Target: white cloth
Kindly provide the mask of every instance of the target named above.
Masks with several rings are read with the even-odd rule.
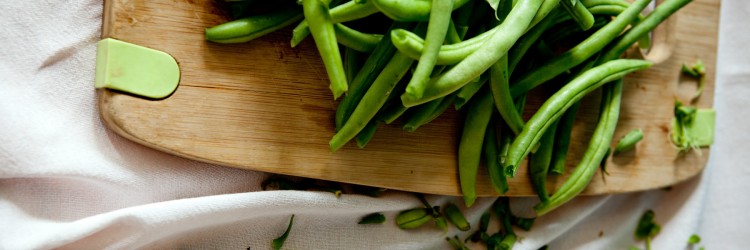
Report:
[[[393,222],[394,214],[401,210],[419,206],[419,202],[409,194],[392,191],[379,198],[344,194],[340,199],[323,192],[282,191],[260,192],[259,184],[267,175],[263,173],[229,168],[191,161],[152,150],[124,139],[105,128],[98,114],[93,84],[96,43],[100,34],[102,2],[92,0],[72,1],[6,1],[0,5],[0,91],[0,249],[46,249],[53,248],[86,249],[177,248],[268,249],[272,240],[284,231],[291,214],[296,214],[295,222],[285,246],[292,249],[444,249],[449,247],[440,231],[430,227],[409,231],[397,229]],[[743,166],[750,161],[746,130],[750,124],[746,111],[750,94],[750,51],[744,48],[750,37],[744,20],[750,13],[750,1],[724,0],[722,5],[719,57],[715,107],[718,111],[716,137],[707,169],[701,175],[668,191],[660,190],[623,195],[578,198],[555,212],[538,220],[531,232],[522,233],[517,249],[535,249],[548,243],[554,249],[623,249],[644,244],[634,240],[632,234],[639,217],[647,208],[655,209],[657,222],[664,227],[653,243],[655,249],[685,249],[690,234],[699,233],[708,249],[741,249],[750,245],[749,219],[744,210],[750,207],[744,191],[749,190],[750,171]],[[388,220],[384,225],[357,225],[359,217],[372,212],[385,212]],[[474,225],[493,200],[481,199],[466,214]],[[534,198],[512,199],[514,209],[520,211],[533,205]],[[454,197],[429,196],[434,205],[449,201],[460,204],[461,200]],[[453,229],[448,236],[460,233]]]

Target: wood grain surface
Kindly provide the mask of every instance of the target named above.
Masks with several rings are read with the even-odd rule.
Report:
[[[175,93],[164,100],[148,100],[108,90],[98,90],[101,116],[110,128],[128,139],[165,152],[197,160],[228,166],[267,172],[434,194],[460,195],[457,179],[456,154],[461,122],[459,113],[451,110],[436,120],[412,133],[403,131],[398,124],[380,127],[368,147],[360,150],[352,142],[336,153],[329,152],[328,143],[333,134],[333,116],[337,102],[332,99],[324,69],[311,39],[307,39],[297,48],[290,48],[290,30],[283,30],[246,44],[216,44],[204,41],[202,29],[227,21],[224,11],[211,0],[106,0],[102,37],[109,37],[167,52],[177,60],[181,69],[181,82]],[[654,48],[645,56],[657,62],[653,68],[630,75],[625,79],[622,110],[613,144],[631,129],[642,128],[646,136],[634,151],[608,158],[608,175],[596,174],[583,194],[590,195],[629,192],[669,186],[697,175],[706,165],[709,150],[703,149],[700,155],[693,153],[678,156],[678,152],[668,141],[674,98],[687,102],[695,91],[696,81],[680,76],[680,64],[701,58],[707,65],[707,85],[697,107],[711,107],[713,99],[720,0],[695,0],[654,31]],[[571,171],[584,151],[595,125],[600,95],[598,91],[586,97],[574,130],[567,172]],[[534,195],[523,167],[510,182],[509,196],[527,196]],[[482,196],[497,195],[490,186],[486,170],[481,168],[478,181],[478,193]],[[530,99],[525,115],[530,116],[550,91],[541,87]],[[553,190],[563,183],[564,177],[549,177],[549,188]]]

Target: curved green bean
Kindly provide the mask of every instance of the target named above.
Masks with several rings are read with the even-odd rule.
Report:
[[[459,180],[464,200],[467,207],[471,207],[477,198],[476,189],[476,180],[482,152],[482,143],[477,143],[482,141],[485,137],[485,131],[492,115],[493,105],[492,97],[488,91],[483,91],[478,97],[473,100],[464,120],[464,124],[458,150],[458,160]]]
[[[317,48],[325,66],[330,82],[330,87],[335,100],[348,91],[348,85],[339,50],[335,32],[329,13],[328,6],[324,1],[318,0],[303,0],[303,10],[305,18],[309,23],[311,32],[314,38]]]
[[[522,117],[516,110],[513,100],[510,94],[509,85],[509,80],[510,72],[508,68],[508,57],[504,56],[499,60],[489,69],[491,82],[490,83],[490,89],[494,99],[496,108],[508,126],[514,134],[518,134],[522,131],[524,124]]]
[[[405,90],[405,95],[410,95],[420,99],[429,80],[432,70],[435,66],[436,58],[441,46],[445,40],[446,34],[451,22],[451,14],[453,1],[449,0],[436,0],[431,5],[431,9],[425,42],[425,48],[419,58],[416,68],[412,74],[412,77]]]
[[[547,100],[532,117],[527,123],[512,145],[506,163],[506,174],[510,176],[514,176],[521,162],[539,141],[541,137],[550,126],[561,117],[564,112],[590,92],[606,83],[620,78],[630,72],[650,67],[652,62],[640,60],[624,59],[617,59],[593,68],[583,73],[564,86]]]
[[[384,105],[387,99],[388,95],[399,81],[406,73],[414,61],[413,60],[397,52],[376,78],[359,103],[354,110],[350,118],[346,121],[342,127],[333,137],[329,143],[331,151],[335,152],[358,134],[377,113],[380,108]]]
[[[581,0],[582,4],[588,7],[600,5],[614,5],[623,7],[627,8],[630,4],[628,1],[624,0]]]
[[[535,206],[534,209],[538,216],[542,216],[569,201],[586,188],[606,153],[608,152],[614,131],[616,127],[619,116],[622,90],[622,80],[618,80],[603,87],[603,93],[600,110],[599,121],[590,141],[589,145],[581,161],[575,168],[570,176],[550,199]]]
[[[330,9],[331,22],[336,23],[340,23],[359,19],[380,12],[370,1],[360,4],[350,1]],[[291,47],[295,47],[310,34],[309,25],[307,20],[303,20],[293,29],[292,34]]]
[[[594,23],[594,19],[593,15],[580,0],[564,0],[560,3],[569,15],[579,26],[583,31],[590,29]]]
[[[381,12],[393,20],[407,22],[423,22],[429,20],[432,7],[432,0],[410,0],[406,1],[402,0],[373,0],[367,2],[372,2]],[[451,4],[452,6],[451,10],[456,9],[466,4],[470,0],[453,0]],[[447,2],[447,0],[438,0],[441,2]]]
[[[511,93],[514,97],[526,92],[538,86],[564,72],[580,64],[602,49],[610,42],[616,38],[623,30],[637,18],[639,14],[648,4],[652,0],[637,0],[612,21],[573,48],[559,56],[554,58],[531,71],[521,76],[511,88]]]
[[[248,17],[239,19],[205,29],[205,36],[206,40],[219,43],[241,43],[249,41],[267,34],[285,27],[296,21],[300,20],[303,16],[302,11],[298,8],[283,8],[280,10],[267,14]]]
[[[407,93],[401,96],[402,102],[406,107],[410,107],[436,99],[449,94],[462,87],[473,79],[479,76],[498,60],[506,54],[510,48],[527,29],[534,15],[542,4],[543,0],[521,0],[512,10],[504,22],[499,25],[500,28],[485,42],[483,46],[472,53],[462,61],[446,72],[438,76],[431,79],[425,92],[421,98],[417,98]]]
[[[340,23],[335,23],[334,28],[336,35],[337,41],[341,44],[349,48],[362,52],[369,52],[373,50],[377,45],[383,37],[383,35],[375,34],[369,34],[360,32],[356,30],[350,28]]]

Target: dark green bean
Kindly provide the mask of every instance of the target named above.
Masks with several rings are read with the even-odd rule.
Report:
[[[482,91],[479,96],[473,99],[465,118],[461,138],[459,143],[458,156],[459,180],[466,207],[471,207],[477,198],[476,187],[476,180],[482,152],[482,141],[493,110],[492,97],[489,91]]]
[[[647,61],[626,59],[619,59],[602,64],[583,73],[564,86],[547,100],[532,117],[527,123],[522,131],[518,136],[511,147],[506,164],[507,175],[514,176],[522,159],[526,157],[552,123],[558,120],[567,109],[590,92],[606,83],[620,78],[630,72],[650,67],[652,63]]]
[[[209,28],[205,29],[205,38],[210,41],[220,43],[241,43],[249,41],[267,34],[285,27],[299,20],[303,17],[302,11],[298,8],[281,8],[283,9],[267,14],[248,17],[232,21]]]
[[[505,194],[509,189],[509,188],[503,168],[498,157],[501,153],[498,147],[498,142],[497,131],[498,127],[492,118],[487,126],[482,148],[485,162],[493,189],[499,194]],[[501,136],[510,136],[501,134]]]
[[[349,91],[346,96],[342,99],[337,108],[335,116],[335,123],[338,131],[348,119],[355,108],[378,75],[383,69],[396,52],[396,50],[389,40],[390,32],[386,32],[385,36],[369,56],[360,70],[350,83],[349,87]],[[391,30],[398,28],[410,28],[414,25],[398,22],[394,22],[390,29]]]
[[[309,23],[311,32],[314,38],[317,47],[326,69],[330,82],[330,87],[335,100],[348,91],[348,85],[344,69],[337,42],[335,31],[329,13],[328,7],[326,3],[320,0],[303,0],[303,11],[306,19]]]
[[[347,82],[351,82],[356,74],[361,68],[363,63],[360,58],[363,53],[361,53],[353,49],[346,47],[344,53],[344,67],[345,73],[347,77]]]
[[[404,106],[409,107],[424,103],[447,95],[462,87],[473,79],[478,77],[498,60],[505,55],[510,48],[527,29],[534,15],[542,4],[543,0],[522,0],[511,11],[511,12],[503,23],[499,25],[500,28],[485,42],[483,46],[472,53],[462,61],[446,72],[438,76],[431,79],[425,92],[421,98],[409,94],[408,92],[401,96]]]
[[[563,54],[550,60],[543,65],[521,76],[511,88],[511,92],[512,96],[517,96],[526,92],[585,61],[606,46],[609,42],[613,40],[631,23],[637,18],[639,13],[646,7],[651,0],[636,0],[632,5],[609,23],[576,46]]]
[[[376,131],[379,122],[374,119],[369,121],[365,127],[359,132],[355,138],[356,144],[357,144],[359,148],[364,148],[369,142],[372,138]]]
[[[621,100],[622,88],[622,80],[618,80],[610,84],[604,86],[603,91],[602,101],[600,110],[599,121],[586,151],[580,163],[574,169],[572,173],[555,194],[553,194],[547,202],[543,202],[533,207],[539,217],[555,209],[573,198],[585,189],[596,171],[603,157],[609,149],[613,134],[618,120]]]
[[[575,117],[582,102],[579,101],[572,105],[563,115],[558,123],[556,130],[556,138],[554,144],[553,155],[550,163],[551,167],[550,174],[563,175],[566,164],[566,160],[570,145],[571,134],[575,119]]]
[[[489,79],[488,74],[483,74],[479,78],[474,80],[463,87],[457,91],[456,95],[455,106],[454,106],[456,110],[460,110],[462,106],[464,106],[485,84]]]
[[[418,128],[430,122],[435,119],[445,111],[455,99],[455,95],[450,95],[444,98],[434,100],[426,104],[418,106],[414,108],[411,114],[404,124],[403,129],[409,132],[414,132]]]
[[[375,34],[371,34],[363,33],[345,26],[345,25],[338,23],[334,25],[334,29],[336,33],[336,37],[338,42],[345,46],[356,50],[362,52],[369,52],[373,50],[381,40],[383,37],[383,35]]]
[[[342,127],[334,136],[329,143],[331,151],[334,152],[339,149],[358,134],[377,113],[380,108],[384,105],[387,99],[388,95],[399,81],[406,73],[414,61],[400,53],[396,53],[384,68],[367,91],[353,112],[351,116]]]
[[[550,198],[546,188],[546,181],[549,170],[553,147],[555,139],[555,133],[558,122],[554,122],[551,126],[552,129],[548,129],[540,139],[540,145],[534,154],[530,157],[529,168],[532,186],[533,186],[539,197],[541,202],[545,202]]]

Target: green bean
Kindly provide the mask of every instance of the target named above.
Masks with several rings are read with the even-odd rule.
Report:
[[[331,21],[327,4],[324,0],[303,0],[303,11],[306,19],[309,23],[311,32],[314,38],[317,47],[326,69],[330,82],[330,87],[335,100],[348,91],[348,86],[342,60],[340,54],[333,24]]]
[[[433,1],[431,0],[411,0],[407,1],[399,0],[372,0],[373,4],[384,14],[393,20],[407,22],[423,22],[429,20]],[[456,9],[466,4],[470,0],[453,0],[451,3],[452,7],[451,10]],[[440,0],[440,2],[449,2],[446,0]]]
[[[572,105],[563,115],[558,123],[556,130],[556,138],[554,144],[553,155],[550,163],[551,167],[550,174],[563,175],[566,164],[566,159],[569,149],[572,130],[577,112],[578,112],[581,102],[579,101]]]
[[[490,69],[490,79],[491,77],[490,87],[495,103],[496,108],[506,123],[514,134],[520,133],[523,128],[524,124],[523,120],[520,114],[516,111],[513,99],[510,95],[509,86],[509,80],[508,57],[504,56],[493,65]]]
[[[457,35],[462,38],[465,36],[469,28],[469,22],[472,16],[474,9],[474,4],[472,3],[463,5],[455,10],[453,19],[453,23],[457,32]]]
[[[462,87],[473,79],[479,76],[498,60],[505,55],[510,48],[525,31],[529,25],[534,15],[544,0],[521,0],[511,12],[503,23],[499,25],[500,28],[485,42],[483,46],[472,53],[462,61],[446,72],[438,76],[431,79],[425,92],[421,98],[415,98],[407,93],[401,96],[402,102],[406,107],[418,105],[449,94]]]
[[[354,110],[351,116],[342,127],[334,136],[329,143],[331,151],[334,152],[339,149],[358,134],[377,113],[380,108],[385,104],[388,95],[399,81],[406,73],[414,61],[400,53],[396,53],[375,80],[365,94],[362,99]]]
[[[349,90],[346,96],[342,99],[337,108],[335,116],[335,124],[338,131],[348,119],[355,108],[378,75],[383,69],[396,52],[396,50],[392,45],[388,38],[391,32],[386,32],[384,37],[369,56],[360,70],[350,83]],[[399,22],[395,22],[391,27],[390,30],[398,28],[410,28],[414,25]]]
[[[464,106],[485,84],[489,80],[487,74],[483,74],[479,78],[474,80],[458,90],[456,94],[455,107],[456,110],[460,110],[462,106]]]
[[[553,194],[547,202],[543,202],[535,206],[534,209],[538,216],[544,215],[565,203],[585,189],[596,171],[604,155],[609,149],[613,134],[618,120],[621,100],[622,88],[622,80],[618,80],[610,84],[606,85],[603,89],[603,93],[600,110],[599,121],[590,141],[589,145],[581,161],[574,169],[572,173],[555,194]]]
[[[405,95],[413,96],[420,99],[428,81],[429,81],[432,70],[435,66],[437,55],[445,39],[450,22],[453,1],[449,0],[435,0],[431,5],[431,9],[425,42],[425,48],[420,57],[415,70],[412,74],[412,77],[405,90]]]
[[[618,143],[615,148],[613,152],[617,154],[633,149],[637,143],[643,139],[643,131],[640,129],[636,129],[631,131],[618,141]]]
[[[345,26],[345,25],[338,23],[334,25],[334,29],[336,33],[336,37],[338,42],[346,47],[354,49],[361,52],[369,52],[373,50],[377,45],[383,37],[383,35],[375,34],[371,34],[363,33]]]
[[[347,77],[347,82],[351,83],[353,79],[356,74],[361,68],[363,63],[360,59],[361,53],[351,48],[346,47],[344,53],[344,65],[345,73]]]
[[[612,21],[573,48],[559,56],[552,59],[541,66],[521,76],[511,88],[511,92],[512,96],[517,96],[528,91],[579,64],[583,62],[599,51],[611,41],[615,39],[626,27],[636,19],[641,10],[647,6],[650,0],[636,0],[628,9],[620,14]]]
[[[579,26],[584,31],[589,29],[593,26],[594,22],[594,18],[592,13],[588,10],[584,4],[582,4],[580,0],[562,0],[561,4],[567,12]]]
[[[476,182],[478,169],[480,162],[482,150],[482,141],[493,110],[492,97],[489,91],[482,91],[478,97],[473,100],[465,118],[463,130],[459,144],[458,155],[459,181],[466,206],[471,207],[477,198],[476,189]]]
[[[522,131],[514,141],[511,147],[506,164],[507,175],[514,176],[522,159],[526,157],[552,123],[558,120],[567,109],[590,92],[606,83],[620,78],[633,71],[650,67],[652,62],[640,60],[620,59],[608,62],[593,68],[583,73],[564,86],[547,100],[532,117],[527,123]]]
[[[614,5],[623,7],[627,8],[630,4],[628,1],[624,0],[581,0],[582,4],[588,7],[600,5]]]
[[[529,170],[531,178],[531,182],[541,202],[545,202],[550,198],[546,188],[546,181],[549,170],[553,147],[555,139],[555,135],[557,124],[559,122],[554,122],[550,127],[554,129],[548,129],[543,135],[540,140],[540,145],[535,153],[531,157],[529,165]]]
[[[511,48],[508,53],[507,66],[509,75],[513,73],[517,65],[523,57],[532,46],[541,36],[544,32],[554,25],[555,17],[556,13],[552,13],[544,19],[523,35]]]
[[[366,126],[356,135],[355,140],[356,143],[359,148],[364,148],[369,142],[372,138],[376,131],[379,122],[376,120],[370,120],[372,121],[368,122]]]
[[[535,14],[527,30],[532,28],[535,26],[545,18],[557,8],[561,0],[544,0],[544,1]],[[515,3],[513,4],[514,8],[515,8]]]
[[[450,95],[441,99],[437,99],[423,105],[421,105],[415,108],[412,113],[403,125],[403,129],[409,132],[413,132],[420,127],[430,122],[438,117],[453,103],[455,99],[455,95]]]
[[[659,24],[682,7],[691,2],[693,0],[666,0],[660,4],[640,22],[635,25],[619,38],[615,43],[603,51],[608,51],[598,61],[603,62],[617,58],[629,47],[642,37],[650,32]]]
[[[359,19],[379,12],[377,8],[369,0],[367,3],[359,4],[353,2],[355,1],[350,1],[330,9],[331,22],[336,23],[340,23]],[[293,29],[292,34],[291,47],[295,47],[310,34],[309,25],[307,20],[303,20]]]
[[[461,211],[456,205],[452,203],[448,203],[444,208],[444,213],[448,220],[457,228],[462,231],[467,231],[471,228],[470,224],[466,219],[464,215]]]
[[[283,9],[267,14],[248,17],[232,21],[209,28],[205,29],[205,36],[206,40],[219,43],[241,43],[249,41],[267,34],[285,27],[301,19],[303,15],[299,8],[281,8]]]
[[[485,162],[493,189],[499,194],[505,194],[509,189],[509,188],[502,165],[498,157],[501,153],[498,148],[497,127],[493,119],[490,119],[486,130],[482,148]],[[500,135],[504,137],[508,135]]]

